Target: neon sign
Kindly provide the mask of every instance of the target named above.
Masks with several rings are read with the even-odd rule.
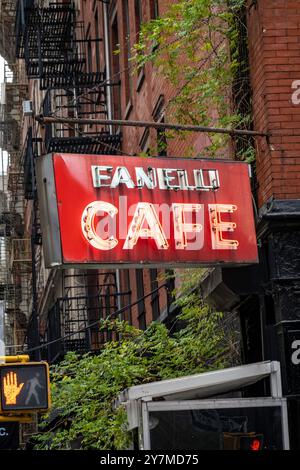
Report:
[[[87,267],[113,265],[135,266],[148,265],[190,265],[228,263],[233,264],[257,262],[257,249],[248,168],[246,163],[221,160],[213,160],[178,158],[149,158],[94,155],[55,154],[43,157],[38,163],[38,190],[42,208],[41,217],[46,266],[83,265]]]

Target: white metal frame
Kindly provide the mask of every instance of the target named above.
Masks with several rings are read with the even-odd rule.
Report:
[[[276,361],[267,361],[204,373],[130,387],[122,392],[115,403],[115,407],[122,405],[126,407],[129,429],[138,428],[142,445],[144,450],[150,450],[149,412],[156,410],[184,410],[214,408],[228,408],[270,406],[281,407],[283,436],[283,449],[289,449],[288,417],[286,400],[282,396],[282,391],[280,367],[280,363]],[[265,398],[233,398],[223,399],[211,398],[230,391],[239,390],[243,387],[250,385],[264,378],[269,378],[271,395]]]
[[[244,408],[271,407],[280,407],[281,411],[283,448],[285,450],[289,450],[289,436],[288,423],[287,402],[285,398],[254,398],[222,399],[200,400],[165,401],[157,402],[142,402],[142,409],[143,431],[143,450],[151,450],[151,444],[149,424],[149,413],[155,411],[180,411],[189,410],[212,409],[225,409]]]
[[[166,398],[177,399],[179,395],[185,395],[195,393],[199,396],[202,392],[203,397],[237,389],[251,384],[265,378],[269,377],[271,389],[271,396],[275,398],[282,396],[281,378],[280,369],[280,363],[276,361],[266,361],[262,362],[235,367],[199,374],[144,384],[131,387],[125,390],[119,395],[118,404],[135,400],[146,399],[152,400],[154,398],[162,397]]]

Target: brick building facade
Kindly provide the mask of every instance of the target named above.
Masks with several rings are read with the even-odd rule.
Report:
[[[282,366],[284,394],[289,397],[293,418],[299,416],[300,372],[300,355],[299,250],[300,184],[297,178],[300,166],[300,17],[297,0],[248,0],[245,12],[247,24],[252,104],[253,128],[268,135],[255,138],[256,162],[254,193],[260,265],[240,268],[217,268],[209,272],[201,287],[204,298],[221,310],[237,310],[241,316],[243,361],[247,363],[270,359],[280,359]],[[143,329],[153,319],[165,320],[170,312],[171,294],[175,282],[159,280],[163,272],[152,269],[100,272],[70,271],[62,272],[44,270],[38,209],[32,167],[35,158],[49,151],[75,152],[84,147],[86,154],[98,144],[96,153],[136,154],[155,150],[158,141],[165,138],[163,130],[136,128],[87,127],[83,129],[43,128],[30,117],[24,116],[19,105],[21,136],[17,148],[6,146],[11,155],[9,176],[11,192],[18,195],[15,211],[24,214],[24,233],[18,238],[14,231],[15,245],[28,254],[13,260],[13,282],[20,286],[20,294],[26,301],[18,304],[14,296],[15,331],[24,330],[24,314],[28,324],[26,341],[29,348],[40,342],[56,341],[63,333],[69,333],[95,319],[99,312],[104,317],[121,306],[129,305],[155,290],[154,294],[127,310],[126,318]],[[19,61],[13,59],[10,47],[2,47],[2,52],[14,74],[17,89],[27,85],[27,99],[32,102],[34,113],[54,113],[58,111],[69,116],[109,117],[136,120],[173,121],[167,113],[167,104],[176,93],[148,63],[140,72],[133,69],[129,50],[138,36],[141,23],[162,14],[170,0],[113,0],[108,3],[96,0],[76,0],[75,9],[68,2],[59,3],[65,27],[57,28],[54,34],[77,37],[76,54],[64,58],[59,51],[51,57],[46,39],[41,51],[44,55],[48,53],[54,68],[39,55],[34,43],[36,39],[29,26],[21,22],[16,36]],[[98,349],[100,340],[95,332],[88,330],[90,335],[79,335],[42,351],[50,361],[55,361],[68,350]],[[185,155],[186,143],[175,137],[162,151],[169,156]],[[23,4],[34,13],[39,2],[24,0],[11,13],[19,18]],[[199,156],[206,143],[205,136],[198,134],[191,137]],[[299,448],[298,418],[292,421],[293,436],[292,445]],[[14,175],[19,173],[25,180],[25,202],[22,198],[23,187]],[[92,103],[82,102],[77,106],[81,96],[85,96],[89,89]],[[43,8],[50,8],[56,23],[60,20],[54,5]],[[265,388],[255,387],[250,392],[264,396]],[[29,272],[31,283],[27,295],[25,279]],[[74,73],[78,78],[76,83],[67,81]],[[29,56],[24,54],[26,47],[32,48]],[[25,60],[27,68],[26,76],[22,67]],[[29,29],[29,42],[23,42]],[[41,337],[37,339],[37,322]],[[120,48],[120,54],[112,53]]]
[[[33,115],[102,118],[120,118],[129,120],[151,120],[163,123],[167,115],[168,102],[176,93],[153,68],[151,64],[147,64],[139,71],[135,70],[130,55],[142,23],[161,15],[170,2],[166,1],[115,1],[107,2],[87,0],[41,3],[34,0],[17,2],[8,2],[3,19],[14,18],[16,55],[3,49],[3,55],[7,62],[7,70],[13,72],[14,89],[18,90],[23,82],[27,90],[22,98],[30,102],[34,113],[30,116],[23,113],[21,98],[18,107],[20,137],[14,152],[10,148],[9,185],[11,197],[11,211],[21,213],[24,222],[22,237],[19,241],[16,233],[11,233],[18,250],[8,256],[16,258],[13,262],[12,282],[19,287],[22,304],[15,295],[11,308],[14,318],[11,344],[21,346],[24,340],[29,350],[39,344],[54,342],[51,346],[37,350],[36,357],[45,357],[51,362],[58,360],[68,350],[84,351],[99,348],[106,336],[100,337],[91,329],[64,342],[56,341],[63,335],[70,335],[80,327],[94,323],[99,316],[104,318],[121,308],[125,308],[122,318],[143,329],[153,320],[168,321],[175,282],[173,272],[160,269],[128,269],[96,271],[45,269],[35,175],[35,160],[41,155],[52,152],[87,153],[133,155],[148,153],[179,157],[186,153],[187,143],[176,137],[167,142],[163,127],[158,130],[128,127],[104,126],[65,126],[60,124],[40,125]],[[199,154],[208,140],[199,134],[192,136],[188,144],[194,143]],[[60,49],[60,42],[64,42],[64,48]]]
[[[297,2],[285,0],[261,0],[247,3],[248,41],[254,129],[265,132],[268,136],[256,138],[256,210],[257,234],[260,257],[259,265],[246,268],[217,270],[201,285],[205,297],[215,305],[237,310],[240,316],[243,341],[243,360],[247,363],[275,358],[281,362],[284,394],[289,397],[292,445],[299,449],[299,400],[300,384],[299,361],[300,330],[299,303],[299,206],[300,187],[298,183],[300,130],[298,92],[299,88],[300,54],[300,19]],[[264,388],[253,388],[252,392],[259,394],[264,393]],[[224,293],[221,303],[219,296]]]
[[[264,298],[260,305],[262,317],[262,350],[263,358],[276,357],[281,361],[282,369],[284,394],[291,397],[290,407],[299,409],[300,378],[298,357],[300,333],[299,312],[299,232],[300,188],[297,176],[299,171],[300,130],[299,109],[295,97],[298,82],[300,62],[299,34],[300,20],[297,1],[261,1],[249,11],[249,43],[251,76],[253,93],[253,115],[255,127],[265,130],[270,134],[268,139],[257,142],[257,169],[259,210],[258,239],[261,245],[261,270],[266,281],[264,285]],[[291,413],[297,432],[292,432],[295,447],[299,447],[297,413]],[[272,344],[274,337],[274,349],[267,344]]]

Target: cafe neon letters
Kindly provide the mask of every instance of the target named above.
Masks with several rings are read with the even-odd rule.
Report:
[[[123,245],[123,249],[133,249],[140,238],[152,238],[155,242],[158,250],[166,250],[170,247],[154,207],[151,203],[138,202],[136,207],[130,227],[125,241]],[[101,250],[112,250],[117,246],[118,240],[112,235],[106,239],[101,238],[97,232],[95,225],[95,219],[98,213],[106,213],[114,218],[118,213],[118,209],[111,204],[103,201],[94,201],[85,208],[82,215],[82,232],[87,241],[95,248]],[[234,231],[236,224],[233,222],[224,222],[221,218],[221,213],[232,213],[237,210],[237,206],[233,205],[217,204],[209,204],[208,208],[210,219],[212,249],[238,249],[239,241],[227,239],[223,237],[223,233],[229,231]],[[204,229],[200,223],[189,223],[185,222],[185,212],[199,212],[204,210],[204,206],[200,204],[181,204],[177,203],[172,205],[174,231],[175,249],[186,249],[188,245],[187,234],[199,232]],[[143,227],[146,221],[148,228]]]

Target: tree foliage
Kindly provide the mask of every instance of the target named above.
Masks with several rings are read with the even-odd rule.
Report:
[[[183,327],[173,334],[161,323],[152,323],[145,332],[120,321],[109,322],[101,326],[102,330],[107,328],[118,333],[119,340],[107,342],[99,355],[87,355],[80,357],[73,353],[69,353],[63,362],[52,367],[51,376],[52,409],[59,410],[59,417],[55,424],[50,422],[48,414],[40,425],[40,433],[35,437],[36,449],[69,449],[76,445],[83,449],[125,449],[130,445],[130,436],[126,429],[126,415],[123,408],[114,409],[114,401],[122,390],[133,385],[182,376],[225,367],[235,361],[235,347],[236,339],[234,331],[225,331],[221,313],[211,311],[209,307],[203,305],[197,293],[191,293],[180,300],[182,312],[176,321],[181,322]]]
[[[241,57],[239,43],[243,29],[247,27],[242,23],[241,10],[245,4],[245,0],[181,0],[171,3],[161,17],[144,24],[139,35],[139,40],[133,48],[132,59],[139,69],[150,61],[159,73],[171,84],[176,91],[166,106],[166,113],[170,120],[182,123],[225,128],[248,128],[250,124],[250,114],[241,108],[239,101],[244,99],[242,88],[248,65],[245,57]],[[231,137],[223,134],[208,134],[207,138],[208,144],[202,153],[207,156],[215,156],[229,144]],[[248,145],[246,158],[251,161],[254,153]],[[194,155],[194,149],[190,148],[190,154]],[[186,138],[186,133],[181,133],[182,138]],[[236,94],[237,100],[233,96],[234,89]],[[167,136],[172,137],[170,131]]]

